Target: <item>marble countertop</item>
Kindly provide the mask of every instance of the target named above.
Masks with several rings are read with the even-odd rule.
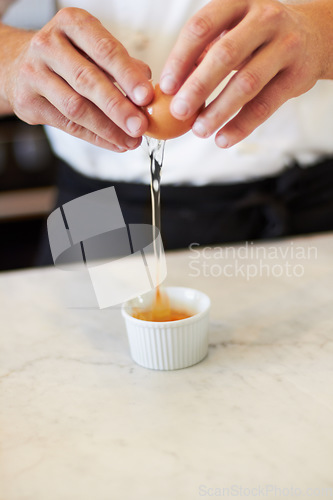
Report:
[[[138,366],[131,360],[123,321],[119,308],[100,310],[66,304],[66,296],[83,298],[84,290],[79,280],[66,283],[65,272],[52,268],[4,273],[0,274],[0,500],[185,500],[206,497],[333,498],[333,234],[303,238],[235,247],[196,248],[167,254],[168,284],[194,287],[208,293],[212,301],[209,355],[200,363],[187,369],[169,372],[152,371]]]

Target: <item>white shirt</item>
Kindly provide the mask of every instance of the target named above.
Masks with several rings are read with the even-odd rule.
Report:
[[[199,185],[209,183],[226,183],[244,181],[273,175],[288,167],[296,160],[306,167],[321,157],[333,154],[333,81],[320,81],[306,94],[288,101],[271,117],[248,137],[240,143],[227,150],[221,150],[214,144],[214,137],[207,139],[197,138],[191,131],[179,138],[167,141],[162,179],[162,183],[190,183]],[[207,0],[58,0],[58,7],[74,6],[86,9],[101,20],[104,26],[117,38],[122,42],[132,56],[144,61],[152,68],[154,81],[158,81],[160,72],[180,30],[190,16],[209,1]],[[119,154],[99,148],[51,127],[47,127],[47,132],[55,153],[83,174],[94,177],[118,181],[149,182],[149,162],[146,148],[141,146],[137,150]]]

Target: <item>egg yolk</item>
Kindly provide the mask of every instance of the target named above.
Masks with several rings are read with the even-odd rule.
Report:
[[[172,139],[182,135],[190,130],[196,118],[201,110],[201,108],[192,116],[185,120],[178,120],[170,113],[170,104],[174,96],[165,94],[162,91],[157,83],[154,90],[154,98],[150,103],[142,108],[148,119],[148,128],[145,135],[161,140]]]

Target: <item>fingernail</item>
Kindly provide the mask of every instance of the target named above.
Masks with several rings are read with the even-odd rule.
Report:
[[[192,128],[193,132],[200,137],[205,137],[208,135],[207,130],[203,123],[199,121],[195,122]]]
[[[182,116],[186,116],[189,112],[189,107],[186,101],[180,98],[176,98],[172,103],[172,111],[176,114]]]
[[[140,130],[142,126],[142,120],[138,117],[134,116],[129,118],[128,118],[126,122],[126,125],[130,133],[135,134],[137,134]]]
[[[143,85],[139,85],[134,89],[133,94],[133,96],[135,100],[136,103],[139,104],[143,103],[147,97],[149,91],[147,87]]]
[[[227,137],[226,136],[221,134],[216,137],[216,143],[218,147],[223,148],[227,148],[229,146],[229,142]]]
[[[176,86],[176,83],[174,79],[171,75],[166,75],[162,77],[160,81],[160,87],[162,91],[166,93],[170,93],[175,90]]]

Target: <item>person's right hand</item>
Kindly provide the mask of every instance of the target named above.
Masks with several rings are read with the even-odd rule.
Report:
[[[222,148],[231,147],[245,138],[264,122],[286,101],[309,91],[319,79],[333,78],[333,0],[302,0],[283,2],[276,0],[210,0],[184,26],[165,64],[160,81],[161,91],[174,96],[170,109],[175,118],[184,120],[194,115],[216,90],[214,98],[200,113],[192,129],[198,137],[207,138],[215,133],[216,144]],[[222,82],[226,83],[221,90],[219,86]]]
[[[153,88],[150,80],[150,70],[144,63],[130,57],[126,50],[102,25],[97,19],[84,10],[73,8],[66,8],[59,11],[50,22],[38,32],[34,33],[13,32],[12,37],[18,37],[17,41],[13,38],[7,47],[12,47],[13,56],[6,69],[4,86],[6,98],[15,114],[24,121],[30,124],[48,124],[101,147],[120,152],[138,147],[147,127],[147,119],[138,107],[149,103],[153,96]]]

